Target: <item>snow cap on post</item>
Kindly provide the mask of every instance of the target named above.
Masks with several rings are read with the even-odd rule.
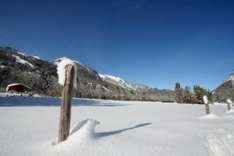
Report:
[[[232,104],[233,103],[231,99],[227,99],[227,103]]]
[[[207,103],[208,105],[208,98],[205,94],[203,97],[203,100],[206,105]]]
[[[70,59],[65,57],[61,57],[63,58],[56,59],[55,63],[57,66],[58,82],[60,85],[64,86],[65,82],[65,78],[66,74],[65,76],[66,73],[65,68],[67,65],[71,65],[74,66],[74,71],[75,69],[74,77],[73,86],[76,90],[77,86],[77,70],[76,61]]]

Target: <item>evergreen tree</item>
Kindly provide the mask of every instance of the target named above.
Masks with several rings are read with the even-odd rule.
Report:
[[[181,87],[180,83],[177,82],[175,85],[175,99],[177,103],[183,103],[183,89]]]
[[[209,99],[210,103],[214,103],[214,97],[212,91],[208,90],[207,93],[208,101]]]
[[[195,103],[204,104],[203,97],[205,94],[207,96],[208,95],[208,91],[205,89],[197,85],[195,85],[193,89],[194,91],[195,100],[194,98],[195,102],[194,100]]]
[[[186,86],[184,90],[183,97],[183,102],[186,103],[192,103],[192,98],[191,87]]]

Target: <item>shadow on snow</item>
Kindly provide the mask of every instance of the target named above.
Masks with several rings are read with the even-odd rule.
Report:
[[[19,106],[60,106],[61,104],[61,99],[58,97],[37,97],[15,96],[11,96],[7,97],[0,97],[0,107]],[[126,106],[126,104],[121,104],[116,102],[114,103],[110,102],[110,101],[86,99],[73,98],[72,103],[73,106],[88,106],[107,107],[111,107],[122,106]]]
[[[142,127],[147,126],[153,124],[151,123],[143,123],[141,124],[140,124],[127,128],[117,130],[113,131],[103,132],[98,132],[94,135],[98,138],[107,137],[113,135],[121,133],[127,131]]]
[[[93,119],[88,119],[84,120],[75,125],[71,130],[70,135],[76,134],[82,136],[91,136],[97,139],[114,135],[127,131],[139,128],[150,125],[153,123],[147,123],[137,124],[137,125],[126,128],[121,129],[112,131],[101,132],[97,132],[95,131],[95,127],[100,124],[100,122]]]

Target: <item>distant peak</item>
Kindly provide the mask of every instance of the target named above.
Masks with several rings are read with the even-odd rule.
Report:
[[[122,87],[129,90],[136,90],[132,85],[123,79],[119,77],[105,74],[100,74],[99,72],[99,76],[102,80],[107,81],[114,84]]]
[[[234,72],[232,72],[229,76],[229,78],[225,81],[228,82],[226,81],[230,81],[234,82]]]
[[[108,78],[113,80],[117,82],[120,82],[125,83],[126,81],[119,77],[105,74],[99,74],[99,76],[103,79]]]
[[[144,91],[149,90],[149,87],[146,86],[142,84],[134,84],[130,83],[127,81],[117,76],[110,75],[104,74],[100,74],[99,72],[99,77],[104,81],[106,81],[119,86],[126,89],[136,91],[140,91],[140,92]]]
[[[84,68],[84,69],[90,73],[95,74],[97,77],[97,72],[93,69],[86,65],[79,62],[79,61],[71,59],[67,57],[62,57],[54,60],[54,64],[57,65],[61,62],[67,61],[71,61],[79,65]]]

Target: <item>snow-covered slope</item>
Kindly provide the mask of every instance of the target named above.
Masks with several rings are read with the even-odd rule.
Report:
[[[106,81],[115,85],[117,85],[126,89],[130,90],[139,91],[143,91],[143,90],[145,91],[149,89],[150,88],[142,84],[134,84],[130,83],[123,79],[119,77],[105,74],[99,74],[99,75],[103,81]]]
[[[86,100],[85,105],[83,100],[78,99],[74,99],[73,102],[79,105],[72,108],[71,134],[67,141],[60,144],[56,144],[60,107],[0,107],[0,121],[1,125],[0,132],[0,155],[3,156],[100,156],[233,156],[234,152],[234,123],[234,112],[226,113],[226,105],[211,105],[211,112],[218,117],[204,117],[204,106],[200,105],[166,104],[150,102],[138,102],[90,100]],[[53,102],[49,98],[47,103]],[[40,103],[40,97],[36,103]],[[22,97],[22,102],[26,98]]]
[[[234,72],[230,74],[228,78],[225,82],[231,81],[234,85]]]
[[[231,73],[228,78],[213,91],[214,94],[218,100],[218,101],[222,101],[226,102],[227,98],[228,99],[234,100],[234,73]]]
[[[99,75],[103,81],[107,81],[108,82],[122,87],[130,90],[136,90],[136,88],[135,88],[129,83],[123,79],[119,77],[105,74],[99,74]]]
[[[19,56],[15,55],[12,55],[16,60],[17,63],[26,64],[33,68],[34,68],[34,65],[33,65],[28,61],[24,59]]]
[[[72,60],[73,62],[77,64],[81,67],[86,70],[91,74],[96,75],[94,76],[98,76],[97,72],[88,66],[81,63],[77,60]],[[52,62],[55,62],[53,63],[57,65],[61,62],[63,62],[67,60],[71,60],[71,59],[66,57],[63,57],[56,59]]]

